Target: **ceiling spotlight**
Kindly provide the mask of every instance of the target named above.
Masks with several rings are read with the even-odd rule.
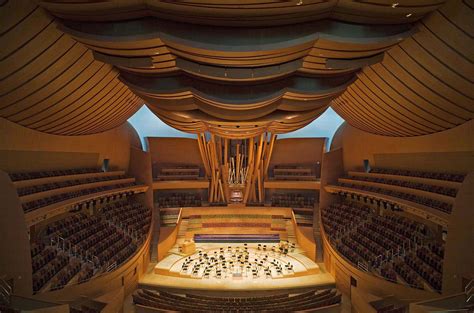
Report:
[[[407,19],[408,18],[412,16],[412,13],[407,13],[409,14],[406,14]]]
[[[392,8],[396,8],[399,4],[400,3],[393,3],[392,6]]]
[[[297,0],[299,1],[295,4],[297,5],[298,5],[298,6],[303,4],[303,0]]]

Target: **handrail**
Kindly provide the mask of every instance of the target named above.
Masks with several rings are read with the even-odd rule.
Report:
[[[469,303],[474,296],[474,291],[473,293],[474,285],[474,279],[471,279],[469,283],[466,286],[464,290],[465,293],[467,298],[466,301],[466,303]]]

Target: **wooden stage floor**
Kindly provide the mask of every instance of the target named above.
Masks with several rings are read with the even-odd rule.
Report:
[[[268,277],[261,275],[255,278],[250,275],[243,277],[236,277],[230,273],[225,277],[219,278],[213,276],[206,278],[183,274],[181,270],[183,263],[188,256],[179,254],[176,247],[170,250],[167,256],[157,264],[149,267],[147,272],[139,281],[139,286],[151,289],[163,289],[171,291],[216,292],[224,293],[231,292],[234,296],[239,293],[245,294],[249,292],[263,292],[297,290],[302,290],[312,288],[326,288],[335,286],[334,278],[326,272],[322,264],[317,264],[305,256],[305,252],[297,246],[296,248],[285,256],[269,252],[265,254],[271,260],[275,259],[284,264],[291,263],[294,267],[294,273]],[[213,253],[221,248],[227,249],[230,245],[233,249],[243,248],[243,243],[200,243],[195,245],[198,251]],[[257,243],[247,243],[250,253],[252,261],[254,257],[264,254],[261,250],[257,251]],[[272,247],[272,243],[266,245]]]

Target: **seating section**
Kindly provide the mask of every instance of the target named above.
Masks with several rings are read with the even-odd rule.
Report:
[[[389,196],[402,199],[429,207],[449,214],[452,210],[452,204],[437,200],[408,193],[387,189],[371,186],[356,184],[342,182],[338,182],[337,185],[343,187],[349,188],[371,192]]]
[[[341,302],[341,294],[333,289],[318,291],[313,290],[308,292],[297,294],[281,294],[277,295],[247,298],[233,298],[213,297],[189,294],[181,295],[160,291],[152,291],[144,289],[139,289],[133,293],[133,300],[136,305],[136,313],[145,312],[140,310],[140,306],[145,306],[148,311],[152,307],[158,312],[170,311],[189,312],[268,312],[289,312],[296,311],[303,312],[340,304]]]
[[[181,208],[161,208],[160,211],[160,225],[164,227],[169,227],[176,226],[178,220],[180,209]]]
[[[435,185],[403,180],[390,179],[377,177],[367,176],[349,175],[345,178],[347,179],[370,182],[403,187],[407,188],[420,190],[428,192],[435,193],[452,197],[456,197],[457,191],[459,191],[455,188],[452,188]]]
[[[101,210],[104,217],[130,234],[141,237],[145,236],[149,230],[149,226],[151,222],[152,212],[140,203],[134,203],[122,201],[105,207]]]
[[[159,208],[169,208],[190,207],[200,207],[202,203],[201,195],[197,193],[171,193],[169,194],[162,194],[158,195],[156,203]]]
[[[17,192],[20,197],[23,196],[51,190],[80,185],[94,183],[111,180],[117,180],[129,178],[124,175],[114,175],[112,176],[106,176],[92,177],[80,179],[69,180],[57,182],[43,184],[24,187],[18,188]]]
[[[159,168],[155,164],[153,167],[153,176],[154,180],[161,180],[165,181],[170,180],[196,180],[202,178],[199,173],[201,172],[199,167],[194,165],[181,165],[167,166]]]
[[[308,208],[313,209],[315,205],[316,201],[315,197],[311,195],[307,195],[299,193],[274,193],[271,198],[271,203],[272,207],[280,207],[303,208]]]
[[[316,176],[314,167],[310,166],[298,165],[276,165],[273,170],[273,178],[276,180],[304,181],[309,181],[316,180]]]
[[[463,174],[445,173],[433,172],[429,172],[409,170],[400,169],[380,168],[374,168],[369,172],[373,173],[393,175],[417,177],[437,180],[441,180],[457,182],[463,182],[465,175]]]
[[[38,237],[31,247],[34,292],[45,290],[51,290],[63,288],[67,284],[86,282],[94,276],[107,271],[113,270],[132,256],[146,237],[151,223],[151,211],[140,204],[130,201],[122,200],[97,209],[97,213],[93,215],[82,213],[74,214],[49,224],[40,232]]]
[[[436,240],[426,225],[393,213],[382,216],[359,204],[345,203],[347,204],[334,204],[321,210],[321,216],[324,230],[331,243],[341,254],[358,267],[372,272],[391,281],[408,284],[415,288],[432,290],[440,292],[443,268],[444,244]]]
[[[36,172],[14,173],[8,173],[12,181],[19,181],[36,179],[48,177],[62,176],[71,175],[85,174],[92,173],[98,173],[103,171],[98,168],[80,168],[76,169],[67,169],[63,170],[45,171]]]
[[[137,184],[134,182],[127,183],[119,183],[111,185],[97,187],[79,190],[71,192],[63,193],[56,195],[43,198],[24,203],[22,205],[24,212],[27,213],[52,204],[64,201],[70,199],[110,190],[134,186]]]
[[[298,227],[299,226],[308,227],[312,227],[313,225],[313,208],[294,208],[293,210]]]

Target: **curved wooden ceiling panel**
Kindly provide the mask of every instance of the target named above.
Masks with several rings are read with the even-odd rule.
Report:
[[[198,110],[204,113],[207,117],[235,123],[265,119],[270,115],[277,111],[286,116],[300,116],[311,111],[327,108],[331,100],[340,95],[353,80],[353,75],[347,74],[343,76],[327,77],[293,76],[256,85],[230,84],[205,81],[190,76],[176,75],[165,77],[150,77],[131,74],[123,74],[120,79],[151,106],[163,110],[175,112],[182,112],[181,116],[186,116],[189,112]]]
[[[155,0],[135,1],[131,0],[115,1],[86,1],[53,0],[49,1],[45,0],[39,3],[57,16],[68,20],[97,21],[114,21],[126,19],[135,19],[148,16],[170,19],[177,21],[209,25],[244,26],[265,26],[291,24],[330,18],[342,20],[347,22],[381,24],[394,24],[409,23],[417,20],[440,6],[445,0],[409,0],[401,1],[393,8],[392,2],[372,0],[366,1],[342,0],[247,0],[193,0],[183,1]]]
[[[342,74],[357,71],[361,66],[359,60],[365,60],[364,65],[379,61],[375,57],[412,35],[411,25],[381,25],[376,28],[363,25],[358,25],[329,20],[288,26],[246,29],[227,27],[220,28],[171,22],[152,18],[144,18],[138,20],[98,23],[66,22],[62,29],[89,48],[95,51],[96,59],[112,64],[124,71],[129,72],[152,74],[168,73],[180,70],[199,76],[216,80],[239,81],[253,81],[269,79],[290,74],[299,71],[315,74]],[[328,62],[334,64],[329,67]]]
[[[239,138],[257,135],[264,131],[279,133],[293,131],[310,123],[332,104],[336,111],[355,127],[377,134],[392,136],[417,136],[449,129],[474,117],[473,46],[474,21],[471,6],[460,0],[453,0],[443,6],[444,0],[407,0],[394,4],[381,0],[265,0],[194,0],[180,1],[158,0],[123,0],[81,1],[59,0],[39,1],[40,5],[55,16],[63,19],[59,25],[31,0],[10,1],[0,9],[2,48],[0,52],[0,116],[35,130],[62,135],[80,135],[105,131],[121,124],[137,110],[143,101],[167,124],[187,132],[211,131],[224,137]]]
[[[126,87],[118,78],[119,72],[110,65],[97,61],[90,50],[67,35],[57,29],[57,25],[43,9],[26,0],[24,1],[10,1],[0,8],[0,16],[2,20],[0,44],[2,48],[0,54],[0,115],[23,126],[47,133],[62,135],[82,135],[102,132],[118,126],[123,123],[144,103]]]
[[[418,136],[441,131],[454,127],[474,118],[474,63],[474,34],[473,9],[462,1],[453,0],[417,24],[419,32],[385,52],[384,60],[380,63],[365,67],[358,75],[357,81],[349,87],[345,93],[333,101],[332,107],[353,126],[372,133],[389,136]]]

